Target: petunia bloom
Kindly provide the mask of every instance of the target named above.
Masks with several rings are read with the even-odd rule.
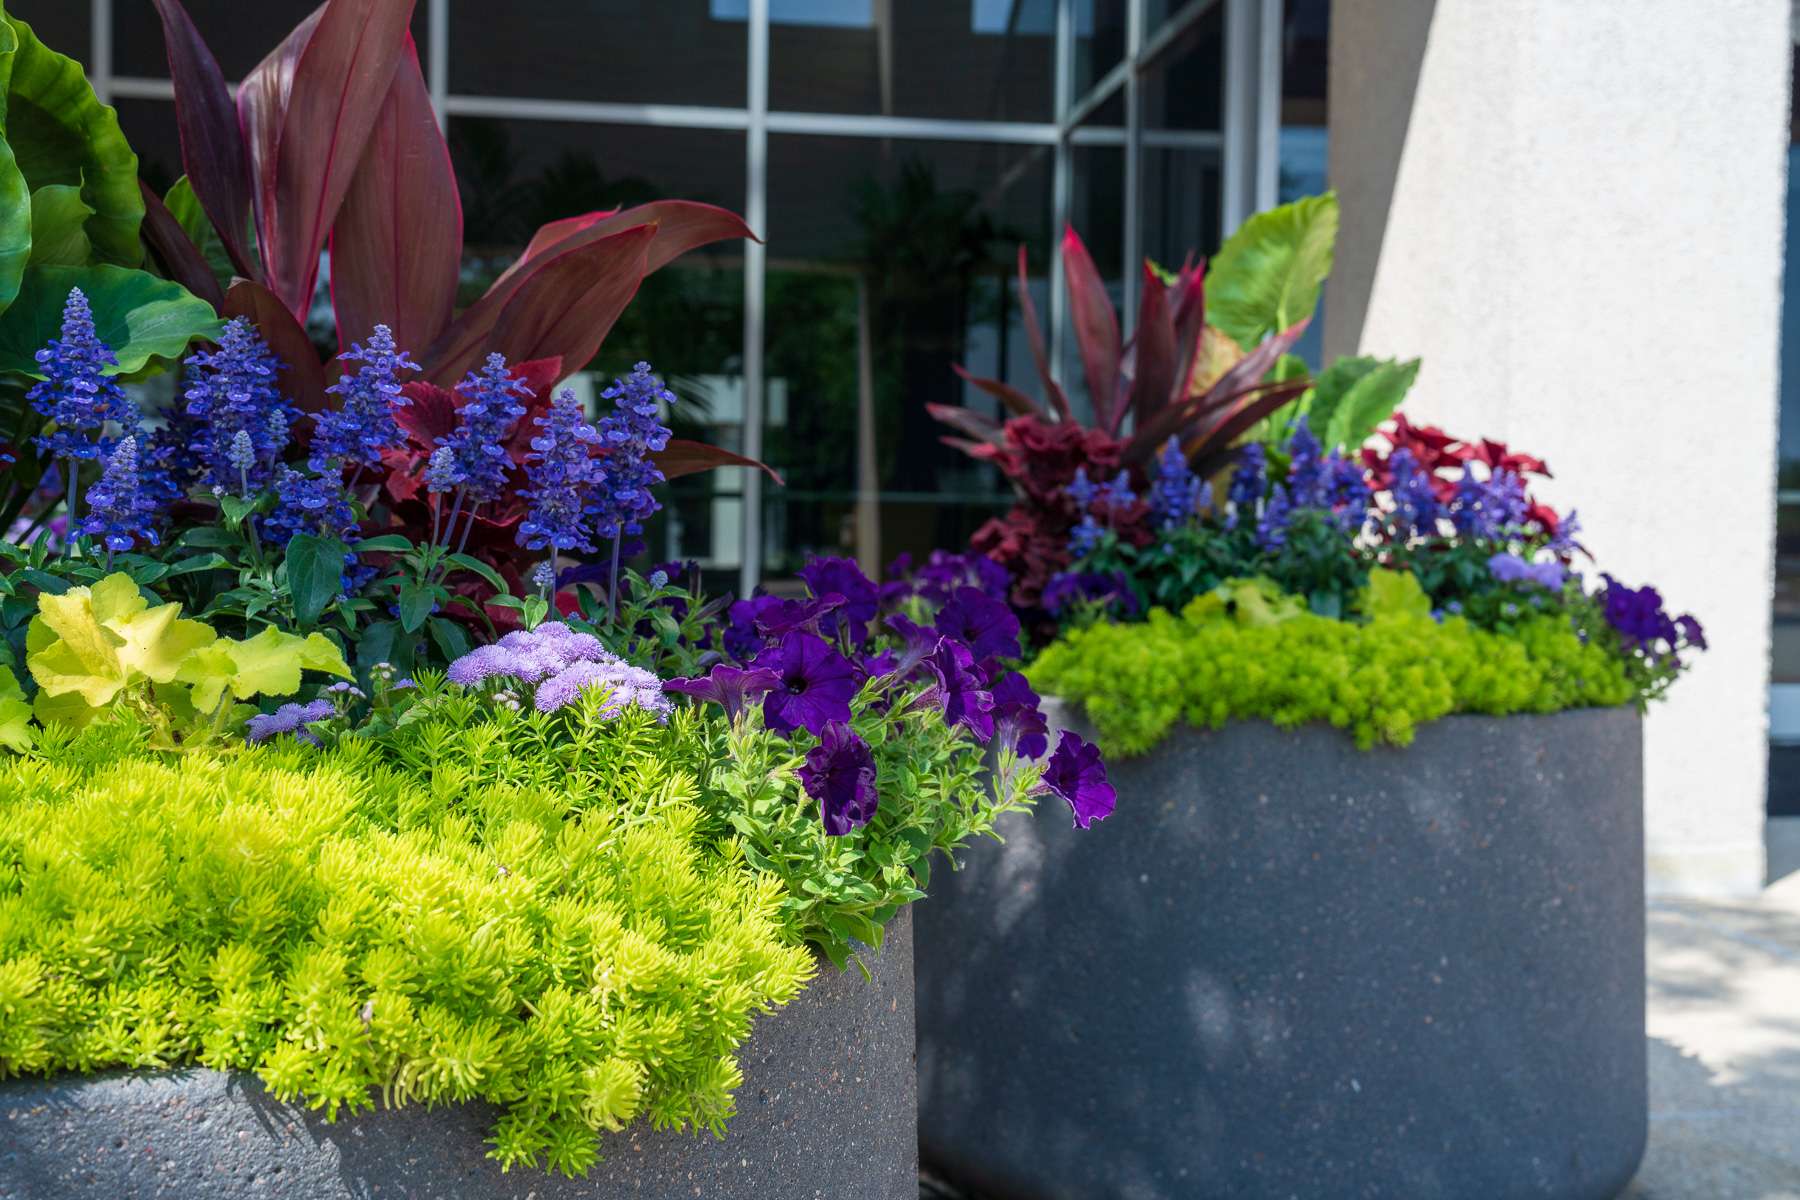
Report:
[[[935,693],[948,724],[965,726],[981,742],[988,742],[994,736],[993,696],[986,688],[967,647],[949,638],[943,638],[924,662],[936,677]]]
[[[858,688],[854,664],[817,636],[797,631],[789,633],[780,643],[763,651],[752,665],[774,671],[779,681],[764,699],[764,717],[767,728],[785,735],[802,728],[819,737],[829,723],[850,720],[850,702]]]
[[[759,700],[782,681],[775,671],[764,668],[738,668],[719,664],[705,677],[670,679],[663,684],[664,690],[686,695],[694,699],[721,705],[729,719],[735,722],[749,703]]]
[[[1020,653],[1020,623],[1010,606],[972,587],[958,587],[939,612],[934,623],[938,631],[967,645],[978,664],[996,658],[1017,658]]]
[[[1075,826],[1085,829],[1111,814],[1116,805],[1116,791],[1108,782],[1105,766],[1098,747],[1065,730],[1060,737],[1056,748],[1044,770],[1037,791],[1057,794],[1071,806]]]
[[[1040,699],[1021,673],[1011,671],[991,686],[996,740],[1003,745],[1010,743],[1014,752],[1027,759],[1042,759],[1048,748],[1048,724],[1040,706]]]
[[[798,573],[814,598],[841,597],[840,610],[826,617],[820,624],[826,635],[835,635],[840,625],[846,626],[852,644],[860,644],[867,636],[869,624],[879,612],[879,592],[874,582],[868,579],[856,562],[845,557],[813,557]]]
[[[799,771],[799,777],[808,795],[819,802],[822,822],[828,836],[844,836],[854,829],[866,825],[875,815],[879,800],[873,756],[867,744],[843,722],[833,722],[824,727],[819,745],[809,751]]]

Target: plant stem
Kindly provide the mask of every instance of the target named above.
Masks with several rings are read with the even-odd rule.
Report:
[[[76,468],[78,460],[71,457],[64,460],[67,477],[65,488],[66,501],[68,512],[68,530],[65,538],[64,555],[69,558],[75,548],[79,531],[78,518],[79,482]]]
[[[608,623],[609,627],[615,623],[617,615],[617,594],[622,537],[622,531],[613,538],[611,558],[610,576],[608,586]]]

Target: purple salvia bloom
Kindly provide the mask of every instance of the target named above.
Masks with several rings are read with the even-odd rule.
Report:
[[[1063,798],[1071,807],[1075,826],[1085,829],[1112,813],[1116,805],[1116,792],[1107,779],[1106,768],[1098,748],[1072,733],[1064,731],[1061,735],[1055,750],[1045,768],[1037,790],[1041,793],[1052,793]]]
[[[259,490],[271,481],[276,464],[287,447],[289,430],[295,411],[279,389],[275,378],[282,366],[253,326],[244,318],[235,318],[224,325],[215,351],[196,350],[186,359],[190,385],[184,394],[186,415],[194,421],[195,437],[189,448],[203,465],[205,482],[217,489],[242,494]]]
[[[534,422],[539,432],[532,438],[526,460],[527,486],[523,493],[528,511],[516,534],[518,543],[532,550],[550,550],[552,555],[569,550],[595,552],[587,520],[594,490],[602,474],[602,463],[593,456],[592,448],[600,442],[600,433],[585,420],[585,414],[573,391],[565,388]]]
[[[806,793],[819,802],[822,822],[828,836],[843,836],[868,823],[875,815],[879,801],[873,757],[868,745],[843,722],[833,722],[824,728],[819,745],[809,750],[798,773]]]
[[[1290,463],[1287,487],[1294,508],[1330,508],[1332,500],[1332,481],[1328,464],[1322,456],[1322,445],[1311,429],[1303,416],[1298,422],[1288,444]]]
[[[275,508],[265,516],[257,518],[259,534],[271,544],[285,546],[295,534],[302,533],[340,540],[350,537],[356,529],[355,518],[341,480],[334,474],[319,476],[305,474],[285,464],[278,464],[272,481],[278,498]]]
[[[1292,516],[1292,509],[1286,485],[1277,484],[1270,490],[1270,496],[1256,525],[1256,542],[1259,548],[1266,553],[1272,553],[1285,545],[1288,525]]]
[[[115,442],[104,434],[108,422],[118,424],[128,436],[136,430],[139,412],[116,379],[106,375],[106,369],[119,366],[113,351],[99,340],[86,296],[79,288],[72,288],[65,302],[59,337],[51,339],[33,356],[45,378],[27,391],[27,400],[54,428],[53,432],[38,435],[33,441],[45,459],[100,459],[110,453]]]
[[[1438,532],[1440,509],[1429,474],[1421,468],[1411,451],[1403,447],[1392,452],[1388,464],[1393,476],[1390,492],[1394,506],[1393,523],[1396,534],[1402,538],[1412,536],[1435,536]]]
[[[431,493],[443,494],[451,491],[455,488],[458,474],[454,452],[449,445],[440,445],[429,457],[424,475],[427,489]]]
[[[1070,555],[1074,559],[1084,558],[1096,548],[1104,530],[1096,521],[1091,513],[1084,513],[1079,521],[1071,530],[1069,546]]]
[[[1097,487],[1089,478],[1085,467],[1077,467],[1073,477],[1066,489],[1069,496],[1074,502],[1078,511],[1085,511],[1092,503],[1098,491]]]
[[[1239,462],[1233,473],[1228,492],[1228,500],[1239,508],[1247,511],[1252,509],[1262,497],[1265,489],[1266,452],[1261,443],[1252,442],[1242,448],[1239,454]]]
[[[136,436],[127,436],[121,440],[108,458],[102,476],[87,495],[87,514],[82,523],[82,531],[88,535],[101,537],[109,552],[130,550],[140,541],[156,546],[158,537],[151,523],[153,497],[147,495],[141,484]]]
[[[617,380],[602,395],[615,403],[615,410],[600,420],[599,429],[607,454],[593,504],[597,533],[605,539],[640,534],[643,522],[661,508],[650,490],[665,479],[649,455],[666,448],[671,432],[660,421],[661,405],[672,405],[676,399],[646,362],[639,362],[630,376]]]
[[[448,478],[463,490],[471,506],[495,500],[505,487],[510,463],[505,444],[516,423],[526,410],[517,398],[528,393],[526,385],[510,374],[504,356],[493,352],[479,371],[471,371],[455,389],[464,400],[458,414],[458,427],[442,444],[450,449],[455,468]]]
[[[336,706],[330,699],[320,698],[303,704],[287,703],[279,706],[274,713],[251,717],[246,725],[246,741],[259,743],[281,734],[291,734],[314,745],[319,745],[319,739],[305,727],[310,723],[328,719],[336,715]]]
[[[1335,448],[1325,460],[1329,483],[1329,504],[1339,525],[1346,534],[1353,537],[1361,533],[1369,518],[1373,497],[1365,472],[1361,465],[1346,458]]]
[[[1131,487],[1128,471],[1121,469],[1113,480],[1101,488],[1101,498],[1110,514],[1127,509],[1136,501],[1137,497]]]
[[[761,652],[752,665],[775,672],[779,682],[764,699],[764,722],[772,730],[787,736],[801,727],[818,737],[831,722],[850,720],[850,702],[858,688],[855,666],[822,639],[811,634],[796,631],[788,634],[780,643]]]
[[[735,721],[749,704],[759,700],[781,682],[775,671],[762,668],[737,668],[719,664],[705,677],[671,679],[663,684],[664,690],[690,696],[695,699],[720,705],[730,720]]]
[[[1151,488],[1151,513],[1163,530],[1173,530],[1185,525],[1196,513],[1201,483],[1190,469],[1177,437],[1171,435],[1159,457],[1158,474]]]
[[[1465,464],[1464,470],[1448,513],[1455,530],[1465,538],[1492,540],[1503,536],[1505,532],[1523,522],[1527,506],[1521,481],[1514,472],[1498,470],[1486,481],[1477,480],[1471,465]]]
[[[408,404],[397,377],[400,370],[418,370],[418,365],[396,347],[390,328],[378,324],[365,344],[355,344],[338,356],[340,362],[362,364],[354,374],[347,372],[326,391],[341,397],[339,410],[316,413],[310,460],[315,471],[322,471],[331,459],[353,467],[375,468],[380,465],[383,450],[403,445],[404,435],[393,415],[393,409]]]

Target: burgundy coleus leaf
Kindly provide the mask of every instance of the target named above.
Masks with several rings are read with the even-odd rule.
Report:
[[[687,251],[715,241],[755,236],[738,216],[719,207],[679,200],[662,200],[611,213],[591,213],[542,226],[522,256],[490,286],[486,293],[455,319],[420,359],[432,379],[458,378],[485,353],[510,302],[536,271],[563,255],[637,227],[653,226],[655,230],[640,275],[648,275]],[[579,370],[585,359],[570,368]]]
[[[387,324],[401,349],[421,350],[440,333],[451,317],[459,277],[463,227],[460,199],[448,150],[440,132],[410,33],[398,66],[331,233],[332,296],[341,348],[365,340],[377,324]]]
[[[264,274],[270,288],[292,312],[303,317],[311,301],[321,250],[363,154],[399,64],[414,4],[412,0],[326,0],[243,80],[237,98],[240,123],[247,137]]]
[[[227,317],[245,317],[256,327],[271,350],[286,365],[279,381],[283,390],[303,412],[315,413],[327,406],[324,371],[316,350],[301,324],[273,292],[256,281],[237,279],[227,288],[221,313]],[[311,422],[302,422],[295,435],[303,436],[309,433]]]
[[[162,22],[180,140],[183,168],[199,203],[208,216],[236,270],[249,278],[256,274],[248,248],[252,201],[250,170],[238,114],[218,64],[179,0],[153,0]]]
[[[402,392],[409,403],[392,409],[397,424],[417,446],[428,452],[454,432],[459,407],[453,390],[421,380],[414,380],[403,385]]]
[[[762,470],[778,485],[785,484],[782,476],[766,463],[723,448],[687,439],[671,438],[663,451],[653,453],[651,458],[666,479],[673,479],[724,466],[742,466]]]
[[[140,179],[140,189],[146,209],[141,228],[142,237],[167,276],[210,304],[218,311],[223,308],[224,294],[204,255],[149,185]]]
[[[1070,316],[1098,425],[1109,433],[1116,432],[1122,414],[1118,401],[1121,352],[1121,336],[1116,314],[1098,271],[1078,234],[1070,226],[1065,232],[1062,247],[1064,272],[1070,300]]]

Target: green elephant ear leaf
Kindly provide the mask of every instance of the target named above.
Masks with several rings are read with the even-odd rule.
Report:
[[[142,262],[143,250],[138,232],[145,211],[137,180],[138,160],[124,137],[113,109],[100,103],[87,81],[81,63],[45,47],[25,23],[6,15],[5,22],[17,44],[9,50],[0,41],[0,73],[6,83],[3,130],[26,181],[34,189],[56,184],[77,187],[93,212],[85,227],[96,251],[106,260],[133,267]]]
[[[200,249],[209,267],[224,287],[236,273],[219,235],[201,206],[186,175],[182,175],[169,189],[163,198],[165,205],[194,245]]]
[[[116,373],[131,374],[141,370],[152,357],[179,358],[195,338],[216,338],[222,324],[211,306],[175,283],[138,270],[102,265],[85,267],[31,266],[26,270],[19,296],[0,318],[0,370],[42,377],[34,353],[59,333],[63,307],[71,288],[80,287],[89,300],[99,338],[111,348],[119,363]]]
[[[1312,315],[1332,266],[1338,226],[1338,203],[1334,192],[1327,192],[1256,214],[1235,231],[1209,263],[1205,279],[1207,320],[1248,350],[1255,347],[1269,334],[1281,331]]]
[[[1309,420],[1313,430],[1328,448],[1357,449],[1402,402],[1420,371],[1420,360],[1384,360],[1371,357],[1345,357],[1334,362],[1318,377],[1309,395]]]
[[[68,185],[46,185],[30,195],[30,264],[80,266],[92,261],[92,246],[84,225],[93,212],[81,197],[80,188]]]
[[[24,176],[16,164],[9,144],[0,137],[0,310],[12,303],[19,291],[33,248],[33,208],[32,197]]]

